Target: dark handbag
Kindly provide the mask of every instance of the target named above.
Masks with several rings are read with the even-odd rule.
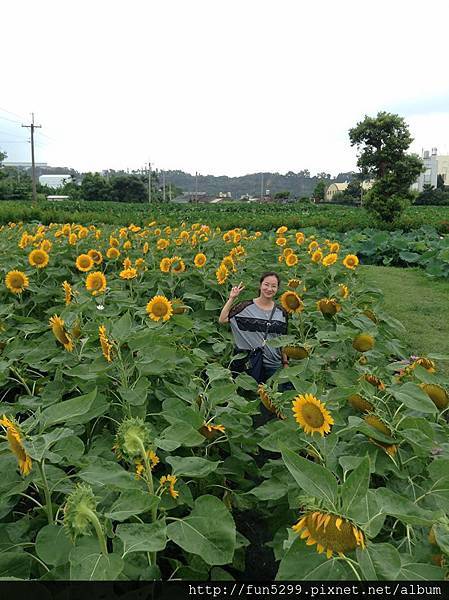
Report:
[[[249,351],[248,358],[248,374],[252,377],[260,384],[263,380],[264,371],[263,364],[263,347],[259,347]],[[273,316],[276,309],[276,305],[274,305],[269,318],[267,322],[265,331],[263,339],[265,344],[268,334],[268,329],[271,324],[271,320]]]

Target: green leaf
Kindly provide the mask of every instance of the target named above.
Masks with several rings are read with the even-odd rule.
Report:
[[[401,565],[401,560],[400,555],[396,548],[390,544],[385,543],[377,544],[370,543],[365,550],[357,549],[357,554],[358,562],[365,579],[370,580],[376,580],[380,579],[395,580]]]
[[[378,503],[383,513],[393,516],[406,523],[413,525],[431,526],[435,520],[432,512],[427,510],[422,509],[409,499],[394,492],[387,488],[377,488],[375,492]]]
[[[103,459],[99,457],[95,457],[85,466],[81,468],[78,474],[79,478],[93,486],[103,488],[110,487],[120,489],[140,489],[140,483],[132,474],[128,472],[116,463]]]
[[[43,411],[41,416],[41,420],[44,426],[47,427],[60,423],[68,424],[71,420],[75,420],[84,415],[90,410],[97,396],[97,388],[96,388],[87,394],[70,399],[51,406]]]
[[[24,552],[4,552],[0,554],[0,578],[6,578],[29,579],[30,575],[31,561],[31,557]]]
[[[198,477],[203,478],[215,471],[220,463],[220,461],[215,462],[199,457],[188,457],[168,456],[166,462],[172,466],[172,473],[177,476]]]
[[[62,526],[50,524],[44,526],[38,533],[35,544],[36,555],[47,564],[56,566],[66,564],[69,560],[69,555],[74,546]]]
[[[217,363],[213,363],[207,366],[206,372],[211,383],[217,380],[230,379],[231,375],[230,371],[221,365]]]
[[[325,554],[318,554],[316,550],[306,545],[305,542],[297,537],[285,554],[280,563],[276,578],[277,581],[282,581],[327,580],[338,581],[352,579],[353,575],[349,572],[349,568],[341,561],[333,559],[327,559]]]
[[[28,452],[33,459],[40,461],[47,456],[51,447],[59,441],[73,435],[73,430],[66,428],[56,428],[50,432],[50,433],[38,436],[33,436],[31,439],[27,440],[27,448]]]
[[[168,537],[186,551],[198,555],[209,565],[221,565],[231,563],[236,543],[236,533],[233,518],[222,502],[214,496],[204,495],[197,499],[193,509],[189,516],[168,525],[167,530]]]
[[[277,500],[285,496],[288,492],[288,486],[278,478],[274,476],[269,479],[264,481],[258,486],[252,489],[249,493],[255,495],[258,499],[262,501],[273,500]]]
[[[435,534],[436,542],[442,551],[449,556],[449,525],[445,523],[437,523],[433,526],[433,530]]]
[[[189,425],[181,422],[177,422],[172,425],[161,432],[161,435],[155,439],[155,444],[157,447],[170,452],[184,445],[188,447],[198,446],[204,443],[205,438],[199,432]]]
[[[402,403],[410,409],[426,413],[434,413],[438,411],[438,409],[426,393],[417,385],[411,382],[407,382],[399,386],[393,386],[388,389],[398,401]]]
[[[128,311],[117,321],[113,324],[112,328],[111,335],[113,339],[119,342],[124,342],[129,334],[133,324],[132,319]]]
[[[354,511],[354,507],[358,507],[358,504],[365,498],[369,488],[370,472],[370,460],[366,455],[362,461],[351,473],[341,487],[341,496],[343,504],[343,511],[350,519]]]
[[[94,552],[81,546],[73,549],[70,554],[70,579],[74,580],[95,581],[114,580],[118,579],[123,569],[124,564],[122,558],[117,554],[109,554],[106,556],[99,552]]]
[[[288,469],[300,487],[304,492],[313,496],[324,500],[327,504],[329,509],[335,510],[335,506],[337,494],[337,481],[331,472],[323,466],[314,463],[299,456],[290,450],[281,446],[282,457]]]
[[[151,496],[146,492],[136,489],[122,491],[119,497],[105,514],[106,517],[117,521],[124,521],[131,516],[137,515],[150,510],[159,504],[160,498],[156,496]]]
[[[166,529],[166,525],[164,520],[160,520],[153,523],[135,523],[129,524],[129,523],[118,525],[116,529],[116,535],[123,541],[123,555],[135,552],[156,552],[164,550],[167,542]]]
[[[442,581],[444,578],[444,569],[433,565],[421,563],[407,563],[402,565],[400,570],[396,578],[397,580],[410,581],[422,580],[425,581]]]

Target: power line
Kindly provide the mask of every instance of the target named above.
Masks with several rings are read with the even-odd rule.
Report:
[[[34,113],[32,113],[32,121],[30,125],[23,125],[21,127],[30,128],[31,134],[31,145],[32,167],[32,182],[33,202],[36,202],[37,198],[36,189],[36,178],[35,167],[34,144],[34,132],[35,128],[41,128],[41,125],[34,125]]]
[[[9,119],[0,115],[0,119],[8,121],[12,123],[19,124],[20,126],[20,121]]]

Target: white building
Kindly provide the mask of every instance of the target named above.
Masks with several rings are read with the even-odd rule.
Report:
[[[438,175],[441,175],[443,177],[444,185],[449,187],[449,155],[438,155],[437,158],[437,165]]]
[[[421,159],[422,157],[424,168],[423,172],[419,176],[416,182],[410,188],[415,191],[422,192],[425,185],[430,185],[436,188],[437,186],[438,165],[437,156],[437,148],[432,148],[431,153],[427,150],[423,151]]]

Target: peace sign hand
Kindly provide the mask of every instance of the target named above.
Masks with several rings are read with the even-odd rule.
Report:
[[[230,293],[230,299],[235,299],[245,287],[245,286],[242,285],[242,282],[240,282],[238,286],[233,286]]]

